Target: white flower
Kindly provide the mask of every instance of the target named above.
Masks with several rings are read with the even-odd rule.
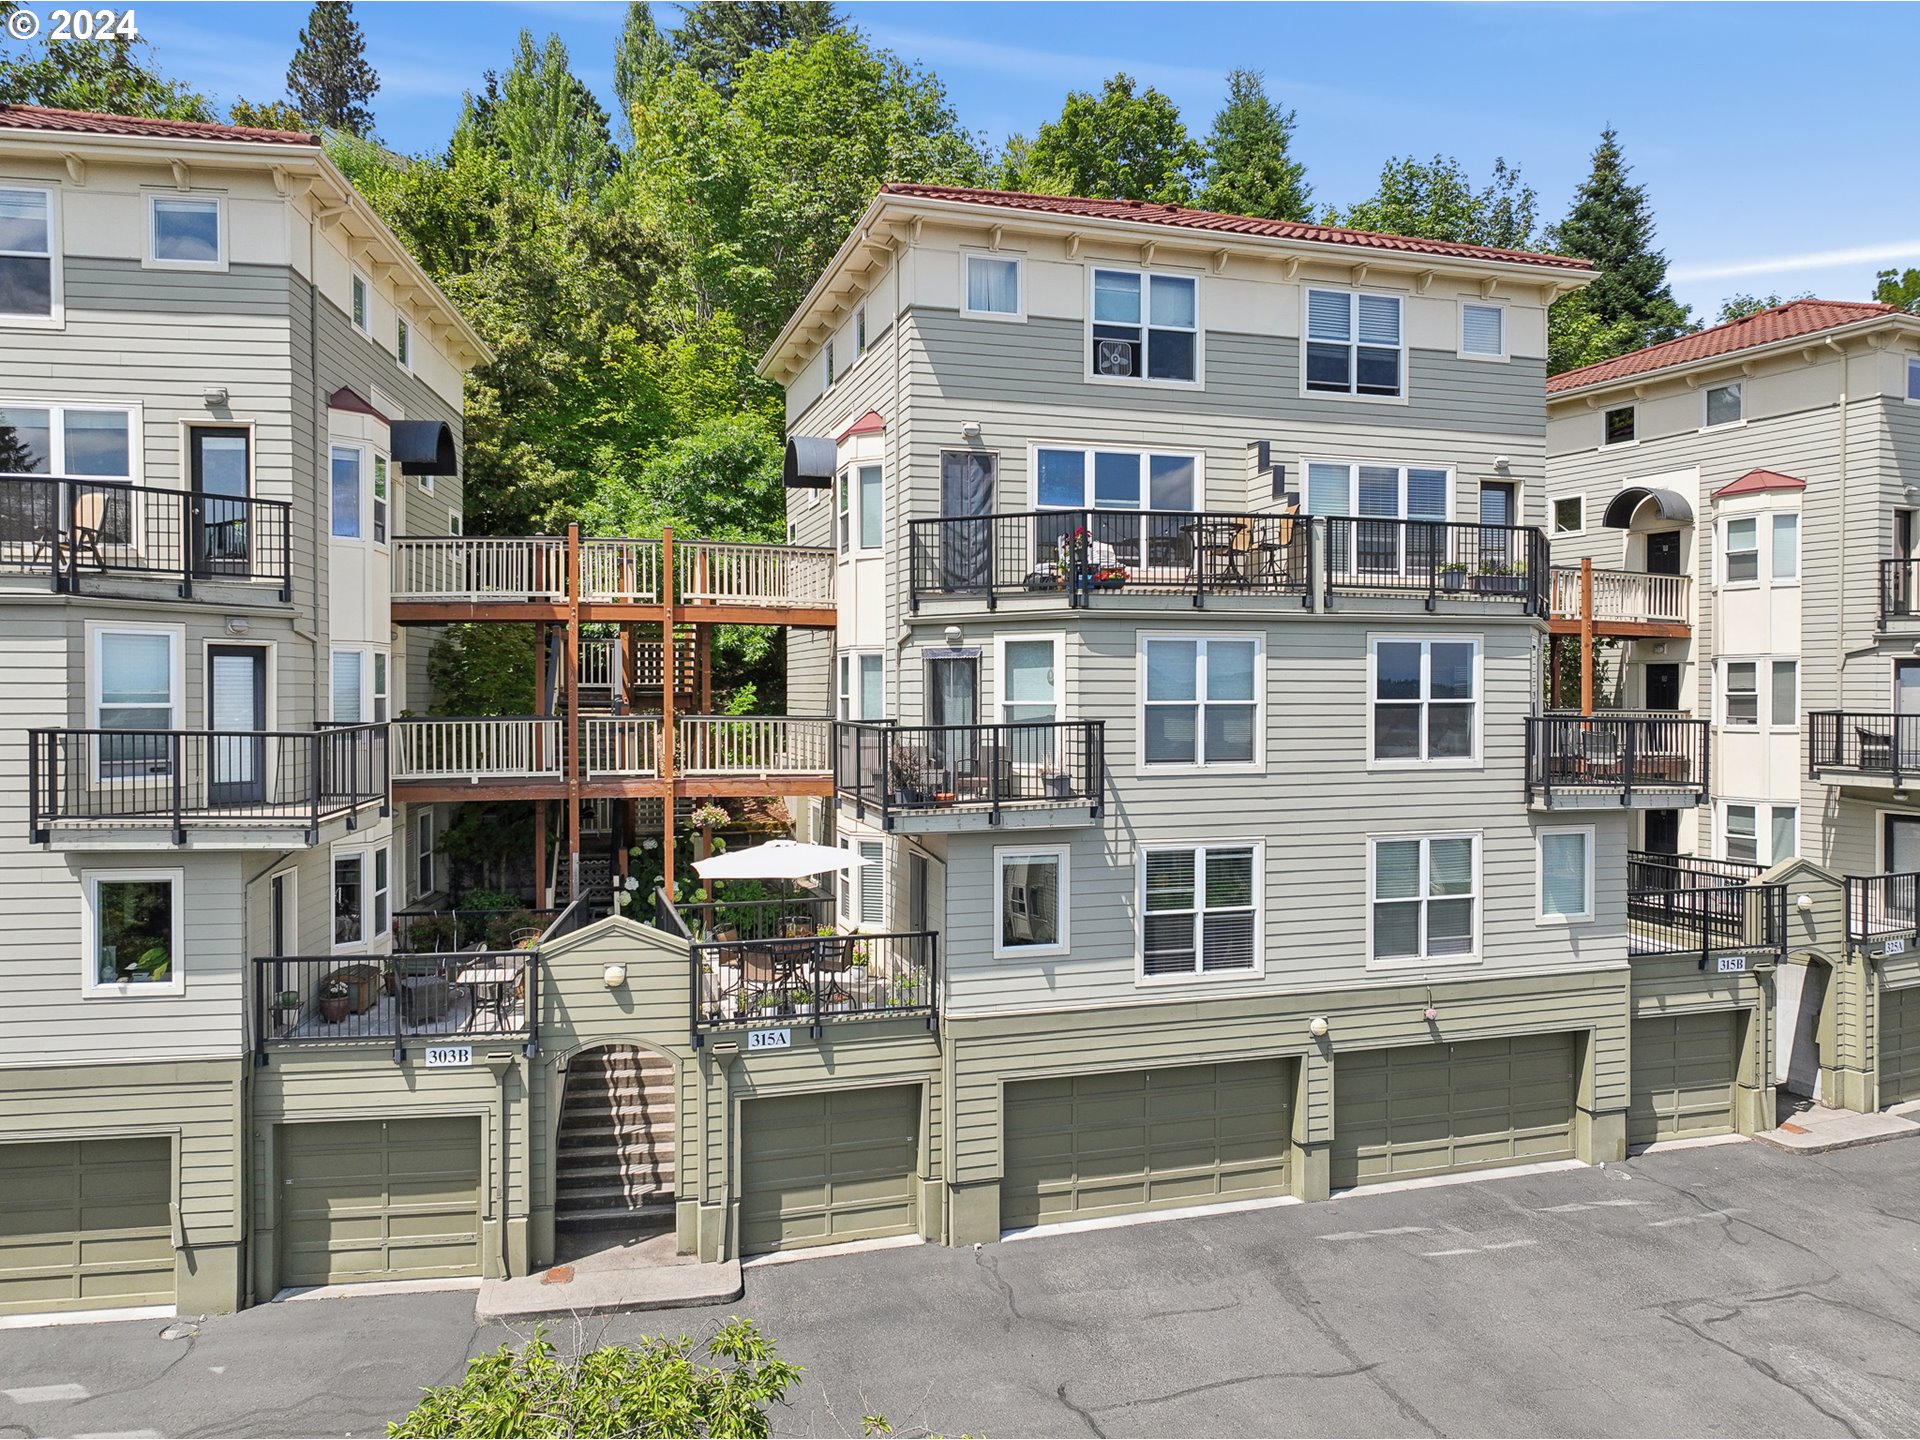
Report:
[[[625,879],[625,889],[628,891],[634,891],[638,889],[640,884],[638,877],[630,875]]]
[[[650,851],[658,848],[659,843],[657,839],[649,837],[642,842],[645,849]]]

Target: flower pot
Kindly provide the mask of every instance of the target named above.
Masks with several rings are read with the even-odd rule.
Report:
[[[319,1003],[324,1021],[330,1025],[337,1025],[347,1018],[351,1010],[351,996],[324,996]]]
[[[1439,575],[1442,589],[1448,593],[1458,593],[1465,590],[1468,576],[1464,570],[1442,570]]]
[[[1041,775],[1042,794],[1049,798],[1067,798],[1070,793],[1069,778],[1063,774],[1054,773]]]
[[[1525,587],[1525,575],[1508,575],[1484,574],[1473,577],[1473,590],[1482,594],[1514,595],[1522,593]]]

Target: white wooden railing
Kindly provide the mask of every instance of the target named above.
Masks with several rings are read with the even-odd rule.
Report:
[[[561,721],[551,717],[487,717],[483,718],[407,719],[392,724],[392,774],[395,781],[557,777],[563,773]]]
[[[652,715],[602,716],[581,716],[586,776],[590,778],[617,777],[650,777],[659,774],[659,750],[660,718]]]
[[[397,538],[393,541],[393,601],[454,601],[515,600],[564,601],[567,594],[566,541],[553,537],[494,538],[490,537]]]
[[[578,684],[584,688],[610,689],[613,685],[618,655],[618,642],[610,638],[586,638],[580,642]]]
[[[1593,618],[1599,622],[1690,622],[1690,577],[1631,571],[1594,568],[1593,573]],[[1576,620],[1581,614],[1581,571],[1575,567],[1555,567],[1552,571],[1552,616]]]
[[[676,728],[676,771],[686,775],[825,775],[831,773],[832,720],[826,719],[780,717],[680,716]]]
[[[822,547],[675,540],[675,556],[682,600],[689,604],[775,605],[821,607],[833,605],[834,552]]]
[[[580,561],[582,573],[582,598],[590,602],[652,604],[660,599],[659,581],[661,542],[653,539],[583,539],[580,543]]]

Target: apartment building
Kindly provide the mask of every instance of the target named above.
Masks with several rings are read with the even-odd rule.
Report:
[[[1546,502],[1555,573],[1552,629],[1589,657],[1590,701],[1613,709],[1699,717],[1713,726],[1711,802],[1691,811],[1645,811],[1633,821],[1645,863],[1791,878],[1796,904],[1793,962],[1780,971],[1778,1078],[1792,1090],[1860,1110],[1920,1098],[1920,974],[1907,955],[1914,930],[1913,873],[1920,868],[1920,821],[1907,786],[1920,681],[1920,622],[1915,621],[1914,516],[1920,501],[1920,320],[1887,305],[1804,299],[1549,380]]]
[[[395,808],[386,783],[386,721],[424,704],[424,648],[390,627],[388,551],[402,532],[459,533],[462,498],[457,465],[463,371],[485,353],[476,337],[308,135],[0,106],[0,682],[9,697],[0,758],[0,1315],[78,1309],[231,1310],[249,1294],[245,1244],[305,1203],[304,1178],[336,1164],[338,1131],[278,1122],[329,1111],[254,1064],[266,979],[253,956],[326,955],[333,970],[369,972],[384,963],[392,911],[435,888],[432,809]]]

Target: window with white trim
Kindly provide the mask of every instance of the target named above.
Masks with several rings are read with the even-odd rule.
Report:
[[[1370,642],[1372,733],[1371,759],[1375,762],[1470,762],[1477,757],[1479,667],[1478,639],[1425,639],[1373,637]]]
[[[413,364],[411,345],[411,328],[405,316],[396,316],[395,347],[396,362],[403,369],[411,371]]]
[[[1066,846],[995,850],[996,897],[995,956],[1019,957],[1066,953],[1069,949],[1068,888],[1070,853]]]
[[[184,873],[178,870],[83,871],[85,966],[82,990],[93,995],[180,993],[184,988]]]
[[[1260,751],[1260,707],[1263,646],[1257,637],[1142,636],[1141,644],[1142,683],[1142,766],[1253,764]]]
[[[1799,710],[1799,674],[1797,660],[1776,660],[1771,661],[1770,725],[1776,729],[1797,729]]]
[[[350,316],[353,327],[371,338],[371,283],[356,270],[350,274]]]
[[[1637,435],[1637,406],[1627,405],[1608,409],[1603,414],[1603,426],[1602,445],[1609,446],[1633,443]]]
[[[182,628],[119,624],[88,626],[92,657],[90,728],[107,732],[169,731],[181,728],[184,632]],[[171,776],[173,751],[164,736],[108,733],[97,738],[94,775],[101,781]]]
[[[1920,358],[1911,358],[1907,361],[1906,380],[1906,398],[1911,401],[1920,401]]]
[[[883,466],[876,464],[858,466],[856,472],[857,486],[859,550],[873,552],[883,549],[884,509]]]
[[[1552,503],[1552,530],[1554,534],[1574,535],[1584,532],[1584,494],[1557,497]]]
[[[1404,396],[1404,343],[1401,296],[1309,288],[1305,291],[1304,382],[1307,392],[1395,398]]]
[[[1504,306],[1463,302],[1460,306],[1460,335],[1459,352],[1463,357],[1477,359],[1505,360],[1507,356],[1504,324],[1506,312]]]
[[[372,458],[372,485],[371,506],[374,543],[384,545],[388,538],[388,501],[389,461],[387,456],[375,452]]]
[[[854,334],[857,360],[866,354],[868,346],[867,321],[867,311],[864,305],[856,309],[854,315]]]
[[[66,476],[128,483],[134,479],[135,438],[139,428],[134,408],[90,404],[0,402],[0,474]],[[118,494],[107,497],[99,520],[103,539],[126,544],[133,540],[128,500]]]
[[[366,940],[367,860],[365,851],[336,851],[333,856],[333,910],[334,918],[333,943],[336,948],[364,944]]]
[[[1017,638],[997,637],[998,718],[1001,724],[1046,723],[1058,721],[1061,713],[1060,672],[1061,637]],[[1022,745],[1022,750],[1030,750],[1032,745]]]
[[[1798,854],[1798,806],[1789,804],[1770,804],[1762,802],[1729,802],[1724,805],[1721,832],[1722,859],[1772,866]]]
[[[1370,843],[1371,956],[1377,962],[1449,961],[1473,957],[1477,949],[1478,872],[1476,835],[1446,835],[1426,837],[1375,838]]]
[[[436,840],[434,812],[429,808],[418,813],[415,823],[415,898],[423,898],[436,892],[437,886],[435,844]]]
[[[385,723],[389,718],[388,667],[388,653],[381,649],[375,649],[370,652],[371,672],[371,720],[375,723]]]
[[[1143,511],[1187,516],[1200,507],[1204,458],[1200,453],[1087,448],[1044,445],[1034,447],[1035,503],[1039,510],[1095,510],[1103,513],[1089,519],[1088,559],[1096,568],[1108,566],[1133,568],[1168,565],[1190,570],[1187,538],[1180,528],[1184,521],[1150,521]],[[1062,517],[1036,523],[1036,564],[1058,557],[1076,520]]]
[[[1416,519],[1443,521],[1448,518],[1451,493],[1451,470],[1439,467],[1371,465],[1340,462],[1310,461],[1307,465],[1307,512],[1314,515],[1350,517]]]
[[[823,348],[823,389],[830,389],[835,383],[837,378],[834,340],[829,338]]]
[[[447,519],[447,533],[452,536],[458,536],[462,534],[462,518],[459,512],[449,512]]]
[[[838,893],[840,917],[844,923],[878,927],[886,923],[886,872],[884,843],[876,840],[858,840],[842,837],[839,842],[841,848],[856,852],[865,863],[857,868],[840,870]]]
[[[148,263],[155,266],[224,269],[226,263],[222,203],[217,196],[148,195],[149,216]]]
[[[1795,581],[1799,578],[1799,515],[1791,513],[1774,513],[1770,520],[1770,580],[1774,582]]]
[[[1544,923],[1573,923],[1593,920],[1593,868],[1595,831],[1591,826],[1542,829],[1537,836],[1537,919]]]
[[[48,188],[11,186],[0,189],[0,318],[52,321],[60,313],[59,264],[55,192]]]
[[[331,534],[337,538],[360,538],[362,534],[362,505],[364,453],[359,446],[333,445],[330,450]]]
[[[1142,979],[1257,972],[1260,958],[1259,912],[1262,845],[1239,843],[1190,846],[1144,846],[1139,854]]]
[[[875,651],[842,651],[838,664],[838,695],[839,717],[843,720],[880,720],[885,718],[884,677],[884,655]]]
[[[1197,383],[1200,347],[1197,277],[1146,271],[1124,271],[1094,267],[1091,272],[1092,320],[1090,332],[1089,371],[1092,378]]]
[[[334,647],[331,654],[330,720],[340,723],[364,723],[368,718],[365,677],[367,650],[357,647]]]
[[[1740,422],[1743,418],[1743,382],[1735,382],[1708,388],[1704,394],[1704,426],[1708,428]]]
[[[1760,569],[1759,546],[1759,516],[1727,518],[1724,528],[1724,550],[1722,580],[1725,585],[1758,583]]]
[[[390,876],[391,852],[388,846],[380,846],[371,852],[373,875],[369,939],[377,939],[386,935],[390,927]]]
[[[968,253],[963,256],[963,289],[962,310],[964,314],[1017,320],[1023,316],[1023,277],[1021,260],[1017,257]]]
[[[1727,660],[1722,662],[1723,724],[1735,728],[1756,728],[1759,722],[1759,663],[1751,660]]]

